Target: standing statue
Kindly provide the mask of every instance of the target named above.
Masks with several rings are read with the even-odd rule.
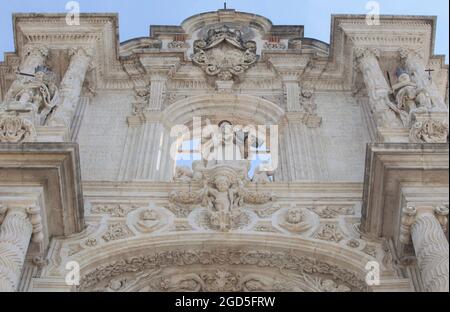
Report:
[[[220,162],[238,161],[250,159],[250,147],[258,147],[262,145],[264,141],[258,138],[256,134],[251,132],[250,129],[237,126],[234,127],[231,122],[224,120],[219,123],[218,127],[211,125],[208,120],[208,124],[205,128],[202,141],[202,156],[206,167],[215,165]]]

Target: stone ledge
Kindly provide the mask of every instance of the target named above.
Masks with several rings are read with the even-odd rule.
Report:
[[[449,187],[449,144],[419,144],[397,143],[386,143],[384,144],[369,144],[367,147],[362,211],[361,228],[369,237],[393,237],[398,230],[401,214],[400,200],[402,187],[406,185],[438,187]]]
[[[45,217],[49,239],[56,236],[66,236],[81,232],[85,228],[84,217],[83,196],[82,192],[78,144],[74,143],[38,143],[0,144],[0,185],[4,187],[23,187],[24,185],[41,186],[44,191]]]

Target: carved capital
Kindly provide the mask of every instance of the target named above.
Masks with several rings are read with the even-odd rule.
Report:
[[[447,230],[448,219],[449,211],[449,207],[445,205],[436,206],[434,210],[435,216],[441,225],[444,232],[448,231]]]
[[[49,54],[49,49],[46,47],[42,45],[30,45],[25,48],[25,54],[28,58],[28,56],[32,56],[47,57]]]
[[[379,50],[375,48],[361,47],[355,47],[354,50],[354,56],[356,61],[358,61],[365,58],[372,57],[376,58],[377,60],[380,56],[380,52]]]
[[[69,57],[78,56],[84,56],[90,58],[94,55],[94,50],[90,47],[73,47],[68,50]]]
[[[31,223],[33,228],[32,233],[33,233],[32,237],[32,241],[38,243],[43,241],[44,236],[42,230],[43,230],[42,219],[40,213],[40,207],[33,205],[31,206],[26,208],[26,211]]]
[[[416,219],[417,213],[417,208],[412,206],[410,206],[403,208],[402,213],[400,232],[400,242],[404,244],[410,244],[411,242],[411,227],[414,223]]]

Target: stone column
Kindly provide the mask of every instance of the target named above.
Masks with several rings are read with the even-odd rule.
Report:
[[[26,208],[10,208],[4,211],[0,234],[0,292],[11,292],[16,291],[20,281],[21,273],[31,238],[36,242],[42,241],[43,238],[41,220],[39,213],[39,208],[33,207]]]
[[[378,60],[379,56],[379,50],[360,47],[354,49],[355,60],[357,65],[363,76],[364,82],[366,86],[369,98],[370,105],[377,127],[392,128],[398,128],[402,127],[401,121],[396,115],[395,111],[397,111],[395,104],[390,101],[389,96],[390,89],[380,67]]]
[[[419,89],[426,90],[430,97],[434,107],[438,111],[447,111],[448,109],[446,104],[436,85],[433,81],[429,79],[429,75],[426,71],[426,65],[421,55],[417,51],[406,49],[401,49],[399,52],[402,63],[405,68],[410,74],[412,81],[416,83]]]
[[[430,210],[419,211],[414,207],[408,207],[403,211],[401,243],[406,243],[411,239],[413,244],[418,266],[420,271],[423,287],[426,292],[449,292],[449,244],[444,233],[442,226],[438,219],[444,220],[443,215],[448,215],[448,208],[443,210],[441,209],[436,211],[437,217]],[[410,238],[405,233],[410,232]]]
[[[54,126],[63,126],[70,127],[74,115],[79,101],[84,81],[90,64],[92,52],[89,50],[82,48],[78,48],[69,50],[71,57],[69,66],[62,80],[60,90],[60,101],[54,115],[50,118],[49,125]]]
[[[28,46],[26,50],[25,56],[19,68],[20,73],[35,75],[35,69],[39,66],[43,66],[49,53],[48,49],[43,46]],[[16,95],[24,81],[32,78],[24,75],[19,75],[15,81],[12,84],[5,96],[5,102],[12,100]]]

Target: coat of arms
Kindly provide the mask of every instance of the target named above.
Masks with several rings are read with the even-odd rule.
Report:
[[[206,39],[202,40],[197,40],[194,44],[194,53],[192,56],[193,63],[201,67],[208,76],[215,76],[220,80],[231,80],[245,72],[251,66],[257,62],[258,58],[256,54],[256,42],[252,41],[243,41],[241,31],[229,27],[225,25],[208,31]]]

